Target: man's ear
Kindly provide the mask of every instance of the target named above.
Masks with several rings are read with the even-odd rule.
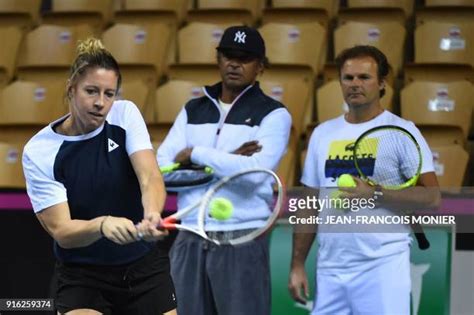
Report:
[[[385,79],[381,79],[379,83],[379,90],[381,90],[385,88],[386,88],[386,79],[384,78]]]
[[[258,75],[262,75],[264,73],[265,67],[264,62],[263,60],[259,62],[259,64]]]

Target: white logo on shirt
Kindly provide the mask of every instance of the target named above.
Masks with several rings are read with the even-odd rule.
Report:
[[[252,120],[251,118],[247,118],[245,121],[246,124],[250,124]]]
[[[108,151],[109,153],[113,151],[114,150],[120,146],[115,142],[109,138],[108,141]]]
[[[235,34],[234,41],[234,42],[241,43],[245,43],[246,33],[244,32],[239,31]]]

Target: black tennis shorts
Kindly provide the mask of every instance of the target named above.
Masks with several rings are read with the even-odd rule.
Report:
[[[168,252],[156,246],[145,256],[130,264],[118,266],[95,266],[80,264],[75,264],[56,262],[55,277],[53,281],[53,294],[57,311],[63,314],[74,309],[94,309],[104,314],[153,315],[164,313],[176,308],[177,304],[174,287],[170,274]]]

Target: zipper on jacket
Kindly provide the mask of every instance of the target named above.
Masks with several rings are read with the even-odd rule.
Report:
[[[235,104],[241,96],[254,86],[255,85],[250,85],[242,91],[234,100],[231,107],[227,112],[223,118],[224,119],[221,119],[222,115],[222,110],[218,102],[218,99],[217,101],[208,94],[206,88],[204,87],[202,88],[205,95],[216,105],[218,109],[220,114],[220,118],[218,126],[216,133],[216,136],[214,141],[213,148],[216,148],[218,141],[219,136],[225,122],[226,118],[230,112],[233,108]]]

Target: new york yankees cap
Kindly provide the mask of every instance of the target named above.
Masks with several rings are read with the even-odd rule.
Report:
[[[254,28],[246,26],[231,26],[225,30],[223,35],[217,48],[216,49],[221,52],[232,51],[239,51],[247,53],[250,55],[255,56],[261,58],[265,57],[265,44],[263,39],[259,32]]]

